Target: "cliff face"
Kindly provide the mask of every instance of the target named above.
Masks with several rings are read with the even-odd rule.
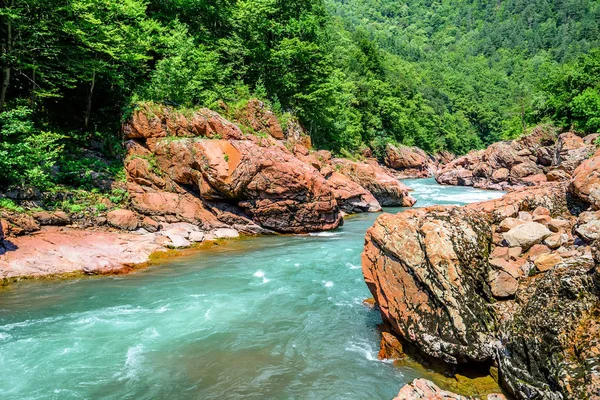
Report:
[[[494,349],[487,345],[490,341],[489,334],[495,327],[495,320],[486,305],[486,298],[491,297],[489,289],[480,284],[489,273],[488,259],[490,219],[475,213],[465,213],[458,209],[440,209],[421,209],[395,215],[385,214],[379,217],[373,227],[367,232],[365,249],[363,255],[363,270],[366,282],[380,307],[383,316],[400,336],[418,344],[419,348],[429,355],[452,363],[490,360]]]
[[[573,171],[573,182],[547,184],[537,188],[515,191],[498,200],[461,207],[433,207],[380,216],[367,234],[363,260],[363,272],[368,286],[380,307],[383,318],[402,342],[429,356],[451,364],[461,364],[476,361],[498,366],[502,385],[518,398],[558,399],[562,398],[583,399],[600,397],[600,351],[598,345],[600,256],[598,249],[600,213],[594,210],[594,197],[581,176],[596,176],[599,163],[597,155]],[[577,216],[568,211],[581,209],[582,205],[591,209]]]
[[[416,201],[408,194],[409,189],[379,167],[365,163],[333,159],[329,152],[311,152],[304,144],[311,144],[299,131],[299,124],[289,123],[287,131],[282,128],[275,117],[259,102],[253,101],[237,115],[248,128],[244,131],[211,110],[200,110],[190,115],[184,115],[167,107],[147,106],[136,111],[124,127],[128,151],[126,166],[128,177],[128,188],[135,212],[163,222],[176,222],[183,221],[199,225],[205,230],[229,226],[246,233],[256,233],[269,231],[297,233],[333,229],[342,224],[342,211],[346,213],[381,210],[381,205],[411,206]]]

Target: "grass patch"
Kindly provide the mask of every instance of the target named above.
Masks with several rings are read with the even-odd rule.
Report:
[[[6,198],[0,198],[0,209],[3,209],[14,212],[20,212],[20,213],[25,211],[24,208],[16,204],[13,200]]]

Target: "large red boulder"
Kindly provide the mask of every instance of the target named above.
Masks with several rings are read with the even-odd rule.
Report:
[[[570,185],[570,190],[583,201],[591,205],[596,210],[600,210],[600,149],[591,158],[583,162],[574,172]]]
[[[431,161],[424,151],[415,147],[399,146],[388,144],[385,150],[384,162],[386,166],[395,170],[408,172],[413,177],[425,177],[430,176]]]
[[[409,194],[410,189],[396,178],[388,173],[380,166],[375,162],[357,162],[345,159],[335,158],[331,162],[336,171],[346,176],[356,183],[369,191],[379,202],[383,206],[411,207],[416,203],[416,199]]]
[[[138,228],[139,222],[136,214],[129,210],[121,209],[120,209],[109,212],[107,215],[107,222],[112,226],[119,229],[125,230],[132,231]]]
[[[453,363],[472,361],[487,361],[493,358],[494,349],[486,344],[490,339],[489,334],[495,323],[493,313],[486,305],[485,298],[491,292],[477,282],[486,279],[490,270],[485,249],[489,248],[491,226],[490,221],[476,214],[450,208],[447,212],[433,213],[434,209],[420,209],[403,212],[396,215],[382,214],[367,232],[362,260],[365,280],[380,308],[382,316],[402,338],[411,342],[428,355]],[[430,291],[422,288],[436,288]]]
[[[596,284],[600,278],[596,262],[600,257],[597,246],[599,219],[598,212],[583,212],[576,222],[567,208],[568,198],[564,186],[556,183],[537,188],[513,192],[501,199],[462,207],[435,207],[406,211],[396,215],[382,214],[367,232],[363,257],[363,275],[391,332],[403,343],[427,355],[453,364],[482,362],[498,364],[502,385],[518,399],[539,398],[596,398],[600,392],[600,373],[597,368],[600,352],[597,334],[600,325],[600,292]],[[545,232],[528,243],[502,235],[508,225],[514,225],[513,231],[529,225]],[[528,247],[542,239],[544,243]]]
[[[143,204],[148,204],[150,199],[157,196],[170,198],[170,203],[179,203],[178,210],[185,204],[189,215],[199,219],[205,212],[204,202],[223,202],[236,204],[261,227],[282,232],[301,232],[333,229],[341,223],[341,216],[333,192],[324,177],[312,167],[302,162],[289,153],[282,145],[263,146],[255,141],[245,140],[185,139],[175,140],[166,139],[157,142],[154,155],[156,168],[164,175],[161,179],[171,183],[170,193],[187,186],[198,193],[199,200],[182,190],[178,194],[153,193],[144,192],[142,196],[133,196],[135,200],[144,199]],[[146,173],[148,166],[130,171],[132,176],[142,169]],[[143,178],[150,182],[161,181],[156,178]],[[144,182],[136,175],[135,180],[139,184]],[[160,201],[150,203],[160,205]]]

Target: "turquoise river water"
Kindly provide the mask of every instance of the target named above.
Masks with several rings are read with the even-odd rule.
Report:
[[[85,278],[73,280],[17,283],[0,292],[0,399],[361,399],[391,399],[404,384],[418,376],[418,371],[377,360],[380,314],[363,306],[361,301],[370,296],[361,274],[360,259],[365,233],[378,214],[364,214],[348,218],[343,227],[335,231],[309,235],[262,237],[224,243],[127,276]],[[438,204],[462,204],[499,197],[502,193],[463,188],[438,186],[432,179],[405,181],[412,187],[419,206]]]

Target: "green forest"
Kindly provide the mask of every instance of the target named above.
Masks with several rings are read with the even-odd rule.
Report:
[[[600,130],[600,0],[589,0],[213,0],[0,0],[2,81],[0,107],[0,186],[29,185],[44,188],[65,184],[84,185],[97,160],[85,157],[85,150],[91,148],[116,161],[103,167],[107,173],[118,173],[122,149],[120,127],[136,104],[148,100],[181,107],[208,107],[218,111],[223,104],[236,105],[256,96],[268,103],[277,114],[291,113],[301,121],[316,147],[329,149],[338,154],[354,155],[369,147],[377,156],[388,142],[418,146],[431,153],[445,149],[460,154],[502,139],[514,138],[538,123],[552,123],[561,128],[592,132]]]

